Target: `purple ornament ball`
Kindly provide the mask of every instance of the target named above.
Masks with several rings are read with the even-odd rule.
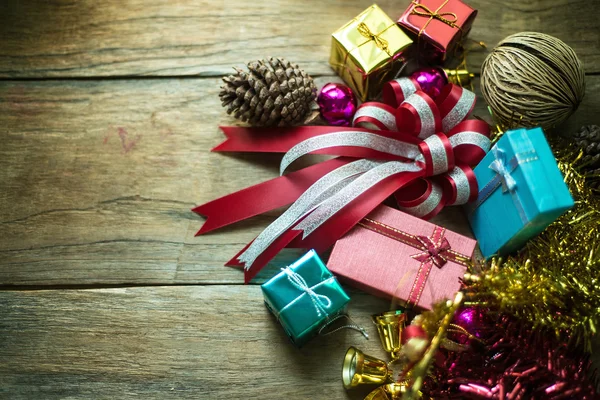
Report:
[[[425,68],[420,68],[410,76],[417,81],[423,91],[433,98],[438,97],[444,86],[448,84],[448,79],[446,74],[442,68],[432,67]]]
[[[347,126],[351,125],[353,117],[356,111],[357,105],[355,95],[349,87],[345,85],[337,83],[327,83],[321,90],[318,96],[317,102],[320,108],[320,113],[322,117],[328,124],[338,126]]]
[[[480,339],[484,339],[489,333],[490,328],[493,324],[483,307],[463,307],[457,311],[454,317],[453,323],[461,327],[474,336]],[[465,344],[469,342],[468,336],[457,332],[456,332],[448,337],[458,342]]]

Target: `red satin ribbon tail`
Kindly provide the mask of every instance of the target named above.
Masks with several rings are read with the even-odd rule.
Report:
[[[195,237],[214,230],[287,205],[292,203],[313,184],[324,175],[352,161],[352,159],[342,157],[329,160],[247,188],[193,208],[192,211],[208,218]]]
[[[244,281],[247,285],[260,271],[270,261],[284,248],[298,236],[303,232],[301,231],[291,229],[287,231],[275,240],[254,262],[250,268],[244,270]]]
[[[275,153],[285,153],[299,143],[310,138],[326,134],[342,131],[365,131],[365,129],[359,128],[327,126],[308,126],[292,127],[270,128],[255,128],[228,126],[220,126],[220,128],[227,138],[226,140],[212,149],[213,152],[252,152]]]
[[[253,240],[243,247],[234,257],[224,264],[224,266],[231,267],[242,267],[245,265],[239,261],[238,262],[238,257],[244,252],[248,249],[248,247],[252,244],[254,240]]]
[[[284,142],[280,138],[280,129],[276,128],[259,128],[228,126],[218,126],[226,137],[226,140],[210,150],[213,152],[285,152]]]
[[[421,177],[423,174],[422,170],[417,172],[402,172],[396,175],[386,178],[368,190],[335,214],[321,226],[299,243],[301,247],[315,249],[316,253],[324,252],[375,208],[381,204],[384,200],[401,187],[414,179]]]

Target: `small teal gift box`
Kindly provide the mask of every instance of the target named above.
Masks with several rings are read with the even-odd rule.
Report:
[[[526,241],[543,231],[546,227],[574,205],[573,199],[558,167],[549,145],[546,140],[542,128],[518,129],[507,131],[474,170],[477,180],[479,191],[477,201],[466,206],[470,223],[483,255],[487,258],[495,254],[505,255],[520,249]]]
[[[288,335],[297,346],[301,346],[316,334],[332,319],[343,312],[350,299],[313,249],[291,265],[281,269],[281,272],[261,286],[267,307],[278,319]]]

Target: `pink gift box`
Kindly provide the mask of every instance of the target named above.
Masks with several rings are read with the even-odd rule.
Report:
[[[396,298],[420,309],[431,309],[432,305],[440,300],[452,298],[460,288],[460,281],[467,269],[466,265],[471,261],[477,241],[386,206],[380,206],[335,244],[327,266],[332,272],[343,280],[356,287],[374,295],[391,299]]]

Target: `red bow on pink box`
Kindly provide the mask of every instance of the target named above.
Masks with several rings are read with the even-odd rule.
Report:
[[[443,254],[452,248],[451,247],[447,239],[443,236],[439,237],[437,242],[434,242],[435,237],[416,236],[420,243],[424,246],[426,250],[411,257],[420,262],[432,262],[436,267],[441,268],[447,261]]]
[[[354,119],[354,128],[307,126],[292,128],[265,129],[230,127],[221,127],[228,139],[212,151],[277,152],[285,153],[280,168],[282,176],[261,184],[253,186],[197,207],[193,211],[208,218],[199,234],[290,204],[288,209],[226,265],[244,265],[246,282],[250,281],[263,266],[285,247],[314,248],[317,252],[325,250],[390,195],[394,194],[401,210],[422,218],[431,218],[447,205],[464,204],[475,199],[478,192],[477,183],[471,168],[481,160],[490,147],[489,127],[484,121],[466,120],[475,103],[475,94],[452,84],[446,86],[435,101],[421,90],[411,93],[397,108],[385,103],[366,102],[358,109]],[[283,176],[289,165],[306,154],[323,154],[341,156]],[[395,80],[384,89],[392,93],[402,89]],[[394,99],[405,95],[399,93]]]
[[[447,260],[443,254],[452,249],[448,241],[444,236],[444,228],[436,227],[431,237],[421,236],[416,237],[419,242],[427,249],[421,253],[416,254],[411,257],[420,262],[421,262],[415,281],[408,296],[407,305],[414,305],[418,304],[433,265],[441,269],[446,264]]]

